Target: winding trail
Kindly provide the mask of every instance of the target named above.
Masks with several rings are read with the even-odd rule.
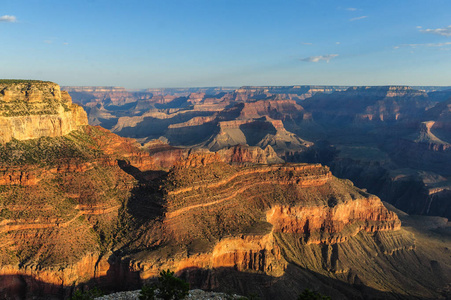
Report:
[[[323,176],[308,176],[301,179],[297,178],[293,180],[286,181],[276,180],[270,180],[258,182],[253,183],[249,185],[246,185],[234,191],[228,196],[224,198],[218,200],[212,201],[206,203],[196,204],[184,207],[173,211],[166,214],[166,219],[171,219],[189,211],[190,210],[202,207],[206,207],[214,205],[230,200],[238,195],[242,193],[246,190],[254,187],[259,185],[270,184],[284,185],[297,184],[303,187],[316,186],[323,185],[332,176],[327,175]],[[239,183],[235,183],[233,186],[225,190],[222,194],[218,194],[213,197],[220,197],[225,194]],[[212,184],[214,187],[219,187],[219,184]],[[186,198],[195,196],[195,195],[186,197]]]
[[[319,164],[307,164],[300,166],[285,166],[279,165],[261,168],[256,169],[246,170],[235,173],[229,177],[213,183],[202,184],[202,183],[194,185],[189,187],[177,189],[173,191],[169,191],[167,195],[177,195],[182,193],[191,191],[196,190],[202,188],[214,188],[219,186],[224,185],[237,178],[241,176],[259,173],[267,173],[272,171],[285,170],[301,171],[310,170],[314,169],[323,170],[323,167]]]

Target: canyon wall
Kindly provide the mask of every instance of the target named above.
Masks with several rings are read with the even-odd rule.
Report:
[[[188,280],[193,287],[259,295],[263,299],[296,299],[305,288],[318,289],[337,299],[369,299],[432,298],[446,297],[451,271],[451,260],[448,236],[436,236],[446,230],[447,220],[439,218],[432,234],[421,222],[414,229],[412,219],[400,211],[407,228],[401,227],[400,218],[376,197],[356,187],[348,180],[334,177],[328,167],[318,164],[283,164],[277,157],[273,144],[284,150],[314,147],[284,128],[301,132],[301,124],[315,125],[293,100],[283,101],[267,91],[246,91],[245,87],[240,94],[207,96],[207,91],[198,90],[191,97],[157,96],[151,104],[164,108],[138,112],[134,116],[120,122],[132,134],[143,134],[136,125],[152,124],[148,129],[158,138],[168,129],[176,131],[189,128],[194,131],[210,123],[218,128],[204,128],[204,136],[215,139],[216,129],[232,138],[244,137],[249,144],[258,144],[261,148],[227,144],[218,152],[177,148],[163,142],[151,142],[142,147],[135,140],[120,137],[100,127],[83,126],[78,130],[59,131],[48,128],[49,123],[42,122],[42,136],[32,132],[30,139],[11,139],[0,154],[0,295],[25,298],[67,298],[76,290],[97,285],[106,290],[137,288],[144,283],[154,281],[161,270],[169,269]],[[1,103],[5,118],[42,117],[69,115],[79,126],[86,120],[70,103],[70,99],[52,83],[20,83],[3,91]],[[136,104],[121,90],[98,88],[113,113],[122,104],[122,112]],[[384,89],[384,102],[416,93],[402,88]],[[224,111],[191,112],[189,102],[199,105],[204,101],[219,105]],[[252,97],[249,104],[229,102],[234,97]],[[370,100],[358,113],[365,111],[368,103],[381,109],[386,105]],[[439,193],[441,186],[433,185],[429,191]],[[172,108],[174,100],[183,108]]]

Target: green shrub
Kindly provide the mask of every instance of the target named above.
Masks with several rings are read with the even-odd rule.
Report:
[[[183,280],[174,276],[174,273],[169,270],[166,271],[162,270],[158,279],[158,284],[149,286],[150,285],[145,285],[142,289],[140,293],[139,300],[154,300],[156,295],[160,298],[167,300],[180,300],[185,298],[188,294],[189,288],[189,284]],[[158,290],[158,292],[155,291]]]
[[[303,293],[296,299],[299,300],[331,300],[331,298],[323,295],[318,292],[309,290],[308,288],[303,291]]]
[[[156,286],[154,285],[144,285],[141,290],[140,292],[139,299],[142,300],[154,300],[156,296],[155,289],[156,291]]]
[[[97,297],[103,296],[103,292],[99,289],[95,287],[91,289],[83,292],[79,290],[76,291],[70,299],[71,300],[92,300]]]
[[[165,300],[177,300],[184,299],[188,294],[189,288],[189,284],[183,280],[174,276],[174,273],[169,270],[165,271],[163,270],[160,274],[159,279],[158,277],[159,283],[158,287],[159,289],[159,296]]]

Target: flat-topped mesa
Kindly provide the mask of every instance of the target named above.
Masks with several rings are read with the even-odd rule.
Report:
[[[126,89],[122,87],[104,86],[63,86],[62,89],[68,92],[126,92]]]
[[[79,126],[88,124],[86,112],[80,106],[73,104],[71,98],[67,92],[61,90],[58,84],[49,82],[30,80],[0,80],[0,143],[6,143],[13,139],[22,140],[32,139],[46,136],[51,137],[63,136],[78,128]]]
[[[426,92],[415,90],[408,86],[362,86],[358,87],[351,87],[346,90],[347,95],[353,93],[358,94],[362,94],[366,96],[372,96],[386,98],[394,97],[415,96],[427,96]]]
[[[245,103],[242,109],[240,114],[239,119],[243,119],[258,118],[264,116],[270,117],[274,119],[278,119],[283,116],[287,116],[288,115],[293,118],[299,118],[303,116],[304,111],[303,107],[299,105],[293,100],[285,100],[278,99],[274,100],[261,100],[248,103]]]

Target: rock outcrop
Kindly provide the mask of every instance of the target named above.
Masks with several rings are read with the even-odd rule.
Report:
[[[259,147],[252,147],[240,145],[222,149],[218,151],[219,155],[223,157],[224,161],[234,163],[243,163],[247,162],[261,164],[266,164],[283,163],[284,161],[280,158],[277,155],[273,148],[269,145],[263,149]]]
[[[82,125],[87,125],[87,115],[81,107],[71,102],[71,99],[67,92],[61,91],[58,85],[50,82],[32,81],[15,81],[4,80],[0,82],[0,143],[6,143],[13,139],[21,140],[25,140],[43,137],[56,137],[65,135],[76,129]]]
[[[282,153],[288,150],[293,149],[301,151],[313,145],[311,142],[303,140],[295,134],[286,130],[282,121],[272,119],[268,116],[264,116],[256,119],[241,119],[218,122],[219,132],[204,143],[205,147],[213,151],[216,151],[230,146],[241,145],[258,146],[263,149],[270,145],[277,153]]]
[[[254,211],[256,207],[266,206],[266,217],[261,220],[272,224],[274,232],[293,233],[305,236],[305,241],[309,243],[334,243],[346,240],[347,234],[354,235],[363,230],[367,231],[394,230],[399,229],[400,224],[395,214],[388,212],[383,206],[379,199],[370,197],[357,193],[356,189],[349,182],[341,182],[333,178],[328,168],[317,165],[280,165],[240,168],[229,166],[219,162],[219,156],[195,156],[176,173],[170,174],[170,178],[179,178],[172,182],[174,188],[169,187],[166,213],[169,230],[175,234],[174,240],[185,239],[189,240],[195,238],[186,226],[189,219],[193,219],[192,224],[201,224],[196,215],[197,210],[221,208],[223,215],[227,215],[228,207],[239,199],[243,199],[242,206]],[[203,175],[192,175],[186,172],[188,166],[193,167],[201,167]],[[281,198],[277,199],[265,195],[277,187],[280,191]],[[178,226],[180,219],[184,219],[182,227]],[[205,198],[210,194],[214,195],[213,198]],[[308,197],[319,200],[313,202]],[[231,225],[226,230],[234,230]],[[204,171],[211,170],[212,175]],[[336,194],[328,190],[337,190]],[[223,220],[224,223],[232,220]]]

